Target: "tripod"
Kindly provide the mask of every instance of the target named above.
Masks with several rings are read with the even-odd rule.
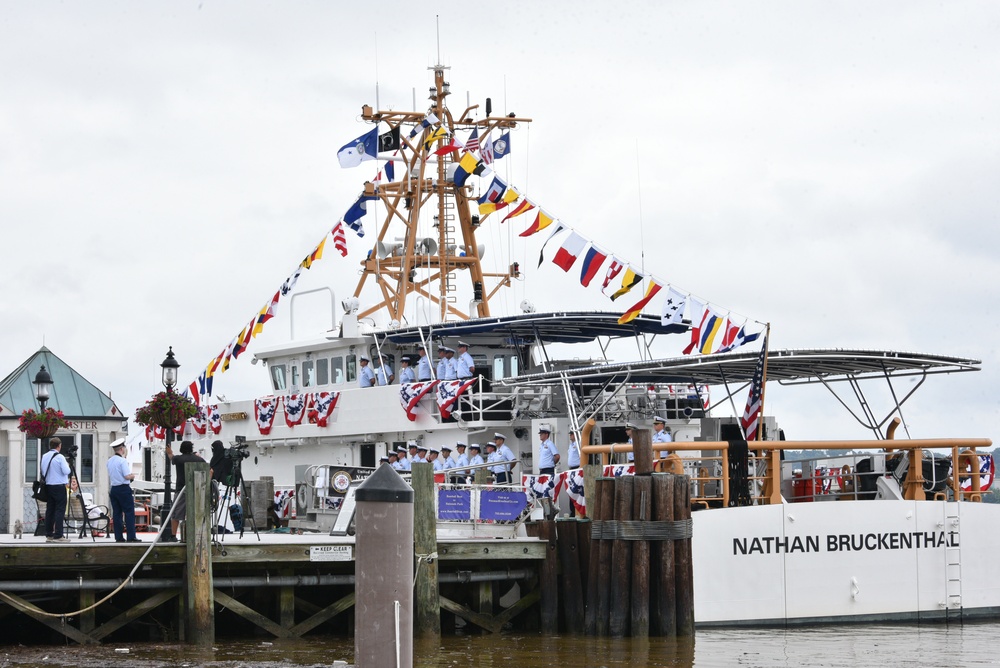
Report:
[[[239,531],[239,537],[243,537],[247,522],[252,522],[254,532],[260,542],[259,533],[253,515],[251,498],[242,474],[242,454],[238,451],[231,456],[232,449],[225,455],[230,458],[231,468],[229,474],[225,476],[226,487],[218,506],[215,520],[215,529],[218,533],[218,527],[223,526],[224,513],[229,512],[230,500],[238,503],[240,492],[246,504],[247,511],[243,518]],[[225,535],[224,531],[218,541],[224,540]]]
[[[89,513],[83,498],[82,488],[75,473],[75,458],[71,457],[67,457],[67,462],[70,468],[69,480],[71,490],[73,482],[76,482],[76,493],[71,493],[71,497],[67,503],[67,515],[69,514],[70,506],[74,498],[78,500],[81,512],[81,523],[79,531],[79,538],[84,538],[89,530],[92,542],[96,542],[96,537],[94,534],[94,528],[90,521]],[[106,533],[108,526],[106,525],[103,529],[99,528],[96,530]],[[64,526],[69,518],[64,516]]]

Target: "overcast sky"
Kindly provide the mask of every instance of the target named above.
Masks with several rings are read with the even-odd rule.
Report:
[[[369,129],[358,117],[364,103],[389,108],[425,110],[438,50],[434,15],[440,15],[440,58],[449,70],[454,112],[491,96],[495,110],[535,119],[512,135],[513,155],[498,165],[498,172],[579,233],[662,279],[739,317],[772,324],[772,347],[888,348],[982,359],[983,372],[930,379],[905,412],[911,436],[998,436],[997,289],[1000,271],[1000,6],[993,2],[509,2],[493,7],[439,3],[395,3],[263,2],[98,3],[6,2],[0,4],[0,211],[2,220],[0,377],[44,345],[113,397],[128,415],[161,385],[159,364],[172,344],[186,384],[231,340],[347,209],[374,170],[339,168],[337,148]],[[488,272],[520,259],[527,275],[493,310],[512,310],[528,296],[539,309],[618,307],[550,264],[534,269],[542,235],[520,241],[527,217],[500,226],[498,216],[481,228]],[[767,412],[776,414],[792,438],[868,437],[821,388],[769,389]],[[300,293],[329,284],[339,300],[353,292],[365,243],[349,235],[346,260],[331,249],[298,283]],[[298,300],[294,319],[286,302],[251,350],[318,331],[314,295]],[[266,394],[265,373],[247,355],[216,381],[216,391],[234,399]],[[663,356],[678,354],[684,339],[663,342]],[[368,241],[374,239],[376,220],[367,216]]]

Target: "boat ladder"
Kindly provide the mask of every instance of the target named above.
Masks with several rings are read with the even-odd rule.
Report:
[[[338,514],[334,525],[330,532],[330,536],[346,536],[349,532],[349,528],[354,517],[356,506],[356,502],[355,493],[357,488],[352,485],[348,490]]]
[[[945,552],[946,572],[946,599],[943,604],[947,618],[961,614],[962,598],[961,540],[959,508],[960,503],[956,501],[944,501],[944,530],[946,537]]]

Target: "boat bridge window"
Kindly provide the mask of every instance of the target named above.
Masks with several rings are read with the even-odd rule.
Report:
[[[321,386],[326,385],[330,382],[328,360],[325,358],[316,359],[316,384]]]
[[[495,355],[493,359],[493,379],[495,380],[519,375],[519,360],[517,355]]]
[[[316,384],[316,377],[314,360],[307,360],[302,363],[302,383],[303,387],[310,387]]]
[[[347,382],[352,382],[356,380],[357,376],[357,358],[355,354],[349,354],[347,357],[347,366],[346,368]]]
[[[343,356],[336,356],[331,359],[331,368],[334,384],[342,384],[345,382],[344,373],[344,360]]]
[[[270,366],[273,390],[277,392],[281,392],[285,391],[287,387],[286,380],[286,369],[284,363]]]
[[[297,389],[299,386],[299,368],[297,364],[294,363],[290,365],[291,377],[291,387]]]

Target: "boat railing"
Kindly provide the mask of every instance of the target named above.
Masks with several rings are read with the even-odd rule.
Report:
[[[890,477],[898,483],[901,498],[910,500],[949,499],[982,502],[984,483],[981,462],[993,442],[989,439],[960,438],[956,439],[934,439],[847,441],[798,441],[710,442],[706,441],[653,443],[655,470],[687,474],[692,483],[692,504],[707,507],[778,504],[784,501],[812,501],[832,499],[861,499],[876,498],[877,477]],[[795,477],[794,462],[788,461],[782,466],[781,451],[820,450],[835,453],[843,450],[843,455],[833,454],[816,459],[830,464],[816,465],[805,459],[799,478]],[[626,444],[585,445],[582,450],[583,455],[600,456],[602,464],[611,464],[613,456],[623,457],[632,447]],[[877,458],[885,460],[884,473],[873,466],[858,468],[863,461]],[[746,483],[742,484],[742,466],[732,473],[730,463],[734,459],[746,460]],[[939,462],[959,462],[953,468],[958,474],[942,476]],[[670,453],[666,458],[659,458],[662,452]],[[872,450],[866,455],[858,450]]]

